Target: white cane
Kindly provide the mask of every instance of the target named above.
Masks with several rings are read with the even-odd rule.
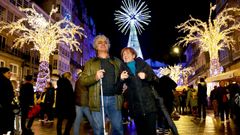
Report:
[[[103,93],[102,83],[102,79],[100,79],[100,87],[101,95],[101,99],[102,113],[103,127],[104,131],[104,135],[108,135],[108,134],[105,127],[105,117],[104,106]]]

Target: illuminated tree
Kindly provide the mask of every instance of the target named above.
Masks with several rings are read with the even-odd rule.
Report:
[[[136,2],[133,0],[123,0],[122,3],[123,5],[121,6],[122,12],[121,10],[117,10],[114,15],[115,15],[116,24],[119,26],[119,30],[121,30],[121,32],[125,34],[130,30],[130,33],[128,43],[128,47],[131,47],[135,49],[138,54],[139,57],[143,58],[143,57],[138,39],[137,35],[137,31],[140,35],[144,29],[142,24],[148,25],[148,24],[150,21],[151,16],[149,15],[150,11],[147,9],[149,9],[145,3],[140,0],[137,2]]]
[[[230,8],[226,8],[215,17],[217,18],[212,19],[212,14],[216,7],[216,5],[214,6],[210,5],[210,12],[208,20],[208,22],[204,22],[198,19],[196,19],[190,16],[190,19],[183,23],[177,26],[176,28],[179,29],[179,32],[187,33],[185,37],[182,37],[178,38],[178,42],[174,45],[181,45],[186,46],[190,44],[193,45],[193,44],[197,44],[200,49],[201,53],[204,52],[209,52],[210,60],[210,76],[216,75],[220,73],[220,65],[219,60],[218,51],[224,48],[230,48],[234,43],[233,37],[231,35],[235,30],[239,29],[239,23],[235,21],[235,19],[233,13],[239,12],[240,10],[240,9],[232,7]]]
[[[23,12],[26,16],[14,22],[9,23],[0,21],[0,32],[4,30],[9,34],[13,35],[14,33],[18,33],[19,37],[16,38],[13,47],[22,47],[27,44],[33,44],[33,50],[39,51],[40,55],[40,63],[38,76],[37,81],[37,90],[43,90],[46,84],[46,82],[49,77],[49,56],[55,51],[58,44],[61,44],[69,46],[71,50],[77,50],[81,51],[79,47],[80,44],[75,36],[76,34],[80,37],[84,36],[82,27],[77,26],[71,22],[65,19],[55,22],[51,21],[51,15],[59,10],[57,8],[53,8],[50,13],[49,21],[45,19],[42,14],[38,13],[34,8],[34,6],[31,8],[19,8],[19,10]]]
[[[175,81],[178,85],[181,85],[185,84],[184,81],[184,79],[188,78],[189,75],[193,72],[192,67],[182,68],[182,65],[173,65],[175,66],[170,66],[162,68],[163,67],[159,68],[159,72],[158,76],[169,75],[170,78]]]

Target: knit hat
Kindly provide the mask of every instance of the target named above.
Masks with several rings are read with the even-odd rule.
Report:
[[[29,75],[25,76],[25,78],[26,81],[30,81],[34,78],[33,77],[32,75]]]
[[[0,73],[3,74],[10,71],[10,69],[6,67],[0,67]]]

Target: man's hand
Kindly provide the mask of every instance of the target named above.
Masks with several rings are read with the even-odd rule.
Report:
[[[104,74],[105,70],[103,69],[99,70],[98,70],[95,77],[97,81],[103,78],[104,76]]]

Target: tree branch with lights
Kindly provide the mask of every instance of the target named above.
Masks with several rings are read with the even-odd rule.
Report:
[[[226,48],[230,48],[230,46],[233,46],[233,50],[234,48],[233,44],[236,43],[231,35],[234,31],[239,29],[240,25],[235,19],[234,13],[238,13],[239,15],[240,9],[234,7],[228,8],[223,9],[216,17],[217,18],[212,19],[212,14],[215,9],[216,9],[216,5],[214,6],[210,5],[210,12],[209,17],[207,22],[204,22],[198,19],[192,18],[194,17],[190,16],[190,19],[183,23],[177,26],[176,28],[179,29],[179,32],[187,33],[185,37],[180,37],[179,36],[178,41],[175,45],[182,45],[184,46],[196,44],[200,48],[200,52],[209,52],[210,60],[210,74],[211,76],[216,75],[220,73],[220,65],[219,60],[218,51],[223,49]]]
[[[39,51],[40,55],[40,63],[38,76],[37,83],[37,90],[43,90],[46,84],[46,80],[50,78],[49,69],[49,57],[55,50],[56,52],[57,45],[62,44],[70,47],[72,51],[74,50],[81,51],[79,47],[80,44],[75,36],[79,36],[81,38],[86,36],[83,33],[84,29],[81,27],[76,25],[69,21],[65,19],[55,22],[51,21],[51,16],[59,10],[56,8],[52,8],[49,16],[49,20],[45,19],[42,14],[38,13],[32,5],[32,8],[19,8],[19,10],[23,12],[26,16],[14,22],[9,23],[1,21],[0,24],[0,32],[5,31],[9,34],[13,35],[14,33],[18,33],[18,37],[14,40],[15,42],[13,47],[20,48],[27,44],[33,44],[33,48],[30,49]]]
[[[184,79],[188,78],[188,77],[193,71],[192,67],[183,68],[182,65],[173,65],[175,66],[170,66],[162,68],[163,67],[159,68],[159,72],[158,76],[169,75],[169,77],[173,80],[179,85],[184,85],[185,83],[184,84]]]

